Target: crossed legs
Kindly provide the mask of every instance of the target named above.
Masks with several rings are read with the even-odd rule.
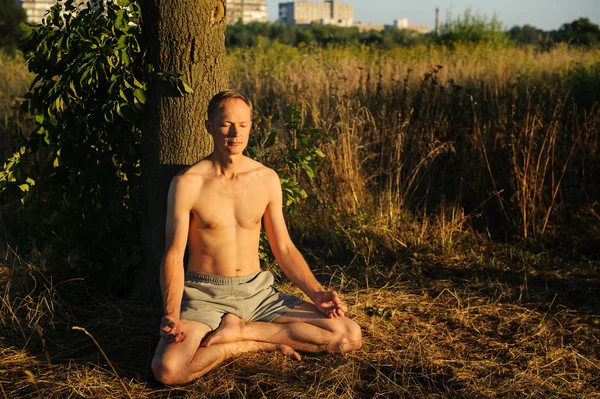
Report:
[[[271,323],[263,322],[245,322],[232,314],[225,315],[219,328],[207,336],[211,329],[205,325],[194,321],[183,320],[188,337],[184,342],[168,344],[162,337],[152,362],[152,369],[155,377],[160,381],[167,384],[183,384],[203,375],[223,361],[236,355],[247,352],[265,351],[266,352],[277,351],[297,359],[301,357],[294,351],[344,353],[359,349],[362,344],[361,330],[357,323],[345,317],[330,319],[321,314],[313,304],[304,303],[281,315]]]

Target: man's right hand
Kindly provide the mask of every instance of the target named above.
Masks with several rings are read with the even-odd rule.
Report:
[[[184,331],[184,327],[182,322],[177,318],[173,316],[169,315],[164,315],[161,320],[160,335],[169,343],[175,343],[182,342],[187,338],[187,334]]]

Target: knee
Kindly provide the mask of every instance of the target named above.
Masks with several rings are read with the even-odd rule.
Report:
[[[362,347],[362,334],[360,326],[355,322],[351,320],[346,318],[343,324],[334,334],[336,338],[336,352],[345,353],[358,350]]]
[[[181,375],[181,368],[171,362],[167,361],[163,358],[164,359],[158,359],[154,358],[152,362],[151,366],[153,374],[156,380],[164,384],[169,385],[176,385],[185,383],[185,382]]]

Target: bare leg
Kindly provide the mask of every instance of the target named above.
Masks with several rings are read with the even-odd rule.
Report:
[[[360,348],[362,339],[360,329],[356,323],[345,317],[335,318],[328,318],[320,313],[312,304],[305,303],[281,315],[271,323],[263,322],[245,322],[233,314],[224,315],[220,328],[206,338],[201,346],[209,348],[216,344],[227,344],[233,342],[262,342],[286,345],[300,351],[311,352],[327,351],[332,352],[348,352]]]
[[[168,344],[162,337],[159,343],[152,362],[152,369],[156,379],[166,384],[184,384],[205,374],[223,361],[234,356],[242,353],[262,351],[268,352],[279,351],[285,355],[300,360],[300,355],[287,345],[263,342],[244,341],[216,344],[209,347],[199,347],[201,340],[210,328],[200,323],[183,320],[188,337],[184,342]]]

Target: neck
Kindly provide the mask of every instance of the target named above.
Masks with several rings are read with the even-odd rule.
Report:
[[[240,170],[244,162],[244,156],[240,154],[239,155],[221,154],[213,152],[209,157],[213,164],[218,175],[222,175],[227,178],[234,178],[239,170]]]

